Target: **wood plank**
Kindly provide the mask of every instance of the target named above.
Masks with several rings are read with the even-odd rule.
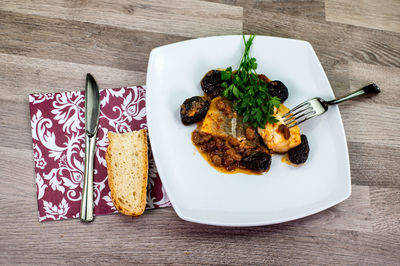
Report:
[[[122,70],[108,67],[80,64],[54,60],[48,59],[39,59],[16,55],[0,54],[0,69],[3,69],[0,79],[0,99],[14,101],[26,102],[27,98],[30,93],[41,93],[71,91],[84,90],[85,84],[85,73],[92,73],[96,79],[101,88],[113,88],[138,85],[144,85],[146,80],[146,73],[142,72]]]
[[[1,110],[0,121],[0,127],[5,138],[0,139],[0,147],[6,147],[18,149],[32,150],[32,137],[30,121],[30,113],[28,100],[28,96],[26,96],[26,100],[22,102],[20,101],[11,101],[0,99],[0,106]]]
[[[358,63],[351,61],[343,65],[332,64],[322,61],[321,63],[329,68],[324,68],[334,90],[336,97],[341,97],[357,90],[370,83],[376,83],[381,88],[382,92],[376,96],[370,97],[361,97],[353,99],[352,101],[356,101],[365,102],[373,104],[374,103],[392,106],[400,107],[400,102],[396,99],[400,98],[400,73],[400,68],[380,66],[370,64]],[[329,73],[332,71],[338,72],[340,68],[346,69],[347,76],[343,75],[341,76]],[[335,84],[341,82],[344,84]],[[331,70],[333,66],[334,70]]]
[[[400,32],[400,2],[396,0],[387,0],[383,3],[379,1],[371,0],[345,1],[347,0],[326,0],[325,5],[326,20],[329,21],[343,23],[370,28],[391,31]]]
[[[330,22],[324,22],[310,21],[305,19],[287,15],[283,19],[280,14],[274,12],[262,11],[255,9],[244,9],[244,32],[257,34],[299,39],[309,41],[315,49],[318,56],[322,61],[324,57],[342,62],[352,61],[377,65],[400,67],[400,34],[392,32],[386,32]]]
[[[7,11],[0,11],[0,53],[19,55],[36,58],[58,60],[83,64],[104,66],[133,71],[146,71],[149,53],[153,48],[174,42],[185,40],[186,38],[172,35],[130,30],[107,26],[88,23],[70,21],[54,18],[50,18],[14,13]]]
[[[349,66],[350,92],[354,91],[360,88],[365,85],[373,82],[379,85],[382,91],[378,96],[369,98],[365,97],[357,99],[359,101],[365,101],[369,103],[376,103],[393,106],[400,107],[400,101],[397,99],[400,99],[400,68],[387,67],[349,62]]]
[[[228,228],[198,225],[179,220],[171,208],[154,210],[145,215],[134,219],[117,215],[103,216],[97,217],[94,224],[82,224],[75,220],[37,224],[27,222],[23,228],[16,227],[10,222],[1,227],[2,254],[0,262],[21,263],[28,261],[33,264],[61,263],[110,263],[118,261],[120,263],[154,263],[245,264],[250,261],[256,264],[322,264],[326,265],[339,264],[357,264],[380,265],[396,264],[399,260],[398,245],[398,236],[382,236],[374,233],[311,228],[283,224],[271,226],[247,228]],[[85,239],[82,243],[76,239]],[[52,252],[56,246],[58,252]]]
[[[36,203],[32,203],[32,199],[36,199],[36,192],[35,177],[33,157],[33,153],[32,149],[18,149],[0,146],[0,167],[2,170],[2,185],[1,192],[3,199],[7,198],[7,203],[13,202],[26,205],[35,206],[36,208]],[[4,209],[8,208],[6,204],[1,204],[0,208]],[[38,220],[36,211],[34,211],[33,214]],[[11,215],[18,216],[13,214]]]
[[[352,137],[348,136],[348,146],[350,161],[352,181],[353,184],[362,185],[366,185],[376,187],[396,188],[400,188],[400,169],[398,161],[400,157],[400,149],[397,147],[393,147],[361,142],[354,142]]]
[[[349,78],[349,63],[345,62],[331,58],[323,57],[319,57],[320,61],[323,66],[325,72],[327,76],[333,91],[336,96],[345,95],[349,90],[350,85]]]
[[[398,133],[400,122],[400,108],[377,104],[372,105],[366,102],[350,101],[341,104],[339,108],[342,116],[347,139],[348,139],[354,142],[362,142],[377,145],[389,146],[399,148],[400,146],[400,137]]]
[[[397,235],[400,239],[400,189],[398,188],[395,189],[391,188],[377,188],[373,187],[371,190],[371,202],[373,218],[373,228],[374,232],[385,234],[390,234]]]
[[[206,1],[212,2],[243,7],[244,9],[251,8],[263,11],[275,12],[281,14],[283,18],[283,16],[288,15],[306,18],[309,20],[325,21],[325,5],[324,0],[287,0],[283,1],[269,0],[209,0]]]
[[[379,145],[388,146],[396,148],[400,148],[400,135],[398,134],[400,122],[400,108],[385,105],[375,104],[371,104],[367,102],[355,101],[350,101],[341,104],[339,108],[342,117],[347,139],[353,142],[359,142],[368,143],[374,145]]]
[[[292,226],[303,226],[312,228],[335,229],[358,231],[372,232],[371,213],[371,206],[369,196],[369,186],[362,186],[352,185],[352,192],[350,198],[339,204],[322,212],[313,215],[308,217],[291,222],[286,223]]]
[[[136,0],[132,1],[126,0],[111,1],[103,0],[99,1],[93,0],[84,1],[44,0],[32,2],[20,1],[12,1],[6,0],[0,5],[0,9],[15,12],[33,15],[37,15],[68,20],[72,20],[112,26],[135,30],[163,33],[189,37],[197,37],[213,35],[232,34],[241,34],[242,30],[242,8],[233,6],[219,4],[200,1],[187,1],[183,0],[161,1],[144,1]]]

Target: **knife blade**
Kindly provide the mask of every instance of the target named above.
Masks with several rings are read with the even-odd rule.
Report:
[[[93,211],[93,167],[95,151],[97,133],[100,110],[100,98],[98,86],[93,76],[89,72],[86,77],[85,98],[85,157],[84,178],[80,214],[80,220],[84,222],[90,222],[94,220]]]

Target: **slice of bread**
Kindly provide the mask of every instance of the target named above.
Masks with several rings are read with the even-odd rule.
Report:
[[[111,192],[112,201],[119,212],[131,216],[138,216],[143,213],[146,205],[146,193],[148,173],[148,156],[147,133],[146,129],[125,133],[108,133],[109,145],[106,152],[106,157],[108,177],[108,181]]]

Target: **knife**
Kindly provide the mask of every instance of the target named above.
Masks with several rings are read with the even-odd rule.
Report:
[[[90,222],[94,220],[93,211],[93,167],[95,151],[97,133],[100,109],[100,99],[98,86],[93,76],[88,73],[86,77],[85,100],[85,157],[84,178],[80,214],[80,220],[84,222]]]

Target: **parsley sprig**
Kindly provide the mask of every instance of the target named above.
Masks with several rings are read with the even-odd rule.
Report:
[[[273,124],[279,121],[273,116],[274,107],[280,108],[280,99],[277,97],[273,97],[268,94],[268,84],[264,81],[258,78],[258,74],[256,72],[257,67],[256,58],[249,56],[250,48],[254,39],[255,35],[251,35],[247,41],[243,35],[243,38],[245,47],[243,56],[237,71],[232,71],[232,67],[229,67],[221,73],[222,85],[223,88],[222,95],[230,100],[232,100],[235,108],[239,115],[243,116],[243,122],[248,122],[255,128],[259,127],[264,129],[267,122]]]

